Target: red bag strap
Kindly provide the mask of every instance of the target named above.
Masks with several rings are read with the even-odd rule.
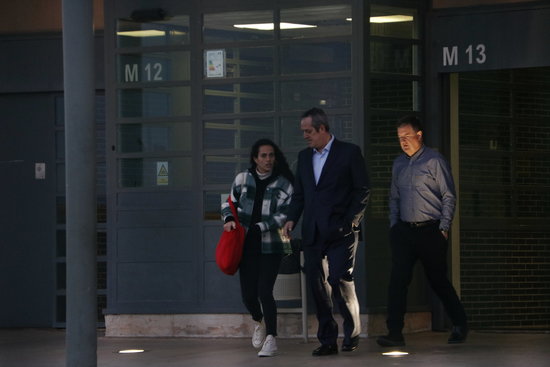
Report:
[[[237,211],[231,199],[231,195],[229,195],[228,200],[233,216],[236,223],[237,225],[241,224],[239,222]]]

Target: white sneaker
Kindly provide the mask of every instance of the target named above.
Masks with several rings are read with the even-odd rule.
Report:
[[[266,337],[266,330],[265,325],[261,322],[257,322],[255,326],[254,331],[252,337],[252,344],[254,348],[258,348],[262,347],[263,344]]]
[[[258,352],[258,356],[261,357],[269,357],[277,355],[278,351],[275,337],[272,335],[267,335],[267,336],[263,345],[262,349]]]

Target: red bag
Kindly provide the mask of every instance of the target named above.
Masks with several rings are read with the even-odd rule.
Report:
[[[245,229],[239,222],[237,212],[229,195],[228,201],[231,208],[236,225],[235,229],[229,232],[224,230],[217,245],[215,257],[216,257],[216,262],[221,271],[229,275],[235,274],[239,266],[242,254],[245,236]]]

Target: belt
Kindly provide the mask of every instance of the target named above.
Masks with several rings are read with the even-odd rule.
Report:
[[[417,228],[426,226],[433,225],[439,222],[438,220],[427,220],[429,221],[415,222],[401,222],[405,225],[411,228]]]

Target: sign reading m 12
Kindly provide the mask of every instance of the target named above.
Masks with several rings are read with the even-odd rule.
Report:
[[[465,62],[470,65],[474,64],[483,64],[487,61],[486,46],[483,44],[479,44],[475,46],[470,44],[465,50],[460,50],[458,46],[452,46],[448,47],[446,46],[442,48],[443,66],[458,66]]]
[[[124,65],[124,82],[157,81],[164,81],[163,72],[163,65],[158,62],[154,63],[147,63],[143,65],[140,71],[140,65],[136,64],[138,63]]]

